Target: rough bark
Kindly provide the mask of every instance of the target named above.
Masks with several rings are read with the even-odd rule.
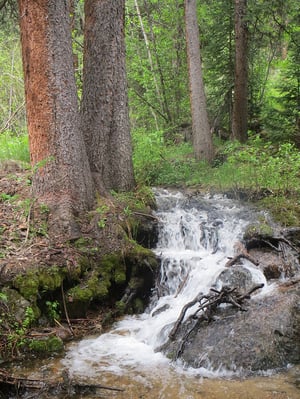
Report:
[[[134,188],[134,181],[132,161],[132,150],[130,132],[125,61],[124,16],[125,0],[110,1],[106,0],[85,0],[84,56],[83,85],[83,92],[81,112],[82,129],[84,134],[90,165],[97,187],[100,192],[104,189],[127,190]]]
[[[234,93],[233,105],[232,126],[232,135],[234,139],[244,142],[247,140],[247,126],[248,110],[247,104],[248,88],[247,90],[248,82],[248,61],[247,57],[248,53],[248,33],[246,17],[247,9],[247,0],[235,0],[235,70]]]
[[[19,7],[23,65],[24,73],[27,118],[30,146],[31,162],[33,169],[33,191],[37,199],[49,205],[51,211],[53,224],[58,233],[62,232],[73,235],[75,226],[72,215],[87,209],[92,205],[94,197],[93,184],[83,138],[80,132],[76,85],[74,76],[68,1],[64,0],[39,0],[32,2],[24,0],[19,0]]]
[[[196,0],[185,0],[185,14],[186,36],[187,52],[189,76],[190,88],[190,99],[192,119],[192,129],[193,133],[192,138],[195,155],[197,159],[211,162],[214,155],[212,139],[209,125],[203,79],[202,74],[199,32],[197,19]]]

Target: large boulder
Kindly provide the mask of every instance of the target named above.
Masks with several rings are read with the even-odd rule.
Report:
[[[242,312],[230,305],[218,308],[217,313],[212,321],[201,320],[191,334],[187,334],[191,329],[195,321],[190,319],[181,325],[174,340],[166,343],[163,349],[169,358],[176,358],[180,352],[180,358],[189,366],[196,368],[203,367],[216,370],[222,368],[233,371],[242,370],[247,374],[263,370],[276,369],[284,367],[291,363],[295,364],[300,362],[300,286],[287,290],[278,289],[276,293],[269,296],[258,295],[247,302],[247,312]],[[182,339],[186,341],[182,346]]]

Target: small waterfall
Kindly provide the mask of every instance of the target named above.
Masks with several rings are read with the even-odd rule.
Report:
[[[141,315],[126,317],[115,325],[112,331],[95,338],[86,339],[71,345],[67,355],[63,362],[71,374],[92,377],[103,371],[108,371],[118,374],[126,373],[130,370],[138,370],[150,368],[159,371],[161,365],[167,366],[171,363],[164,355],[156,350],[168,339],[168,334],[178,317],[183,306],[200,292],[206,293],[215,282],[217,277],[225,268],[226,262],[229,256],[233,256],[233,249],[234,243],[241,239],[243,232],[249,222],[254,220],[257,216],[252,210],[244,208],[236,203],[221,196],[207,197],[201,197],[187,196],[181,193],[164,190],[155,190],[158,208],[156,215],[160,222],[160,228],[158,244],[154,250],[161,260],[160,278],[154,290],[151,302],[146,312]],[[264,275],[245,261],[246,267],[254,272],[256,281],[266,283]]]

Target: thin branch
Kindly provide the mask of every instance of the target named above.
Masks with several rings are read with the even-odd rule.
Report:
[[[135,93],[142,101],[156,112],[167,122],[168,122],[168,118],[157,108],[152,104],[145,99],[141,94],[139,94],[137,90],[132,87],[132,88]]]
[[[75,335],[75,334],[70,321],[67,309],[65,298],[63,286],[63,281],[61,284],[61,292],[63,304],[65,314],[68,326],[70,331],[73,336]]]

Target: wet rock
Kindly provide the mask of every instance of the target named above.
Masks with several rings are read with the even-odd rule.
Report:
[[[135,215],[136,224],[135,233],[134,237],[137,243],[147,248],[153,248],[156,246],[158,239],[158,221],[150,215]]]
[[[269,264],[264,267],[263,272],[267,280],[275,279],[279,279],[282,273],[280,266],[277,264]]]
[[[232,288],[236,287],[240,292],[245,292],[249,290],[254,284],[251,272],[247,268],[243,266],[235,266],[222,271],[217,278],[215,285],[218,288],[224,286],[228,286]]]
[[[181,358],[188,365],[196,368],[203,367],[215,369],[222,367],[234,371],[241,369],[246,373],[251,373],[263,370],[275,369],[286,367],[288,363],[296,364],[300,362],[300,289],[283,293],[279,292],[272,296],[262,297],[249,301],[248,312],[239,312],[231,306],[219,309],[214,321],[209,322],[201,321],[187,339]],[[191,320],[180,328],[175,341],[166,343],[164,350],[171,359],[177,351],[182,339],[191,328]]]

